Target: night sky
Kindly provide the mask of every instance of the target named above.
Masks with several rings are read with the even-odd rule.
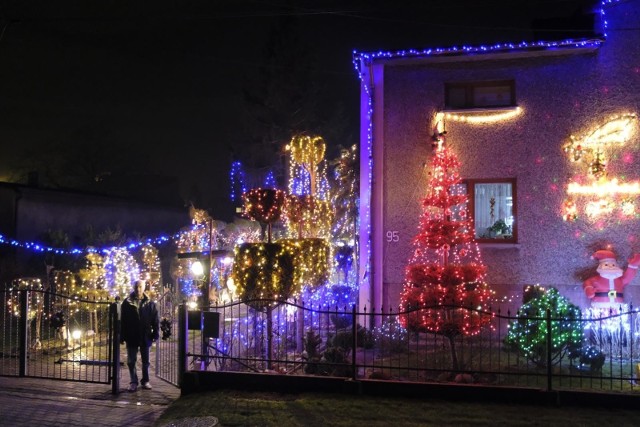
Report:
[[[18,179],[16,167],[38,169],[43,160],[75,173],[63,159],[67,158],[96,173],[114,171],[179,177],[182,199],[195,191],[214,216],[226,220],[232,211],[228,202],[231,150],[243,143],[243,87],[264,72],[264,47],[270,28],[285,14],[295,16],[300,25],[299,40],[321,63],[317,71],[343,109],[347,126],[345,141],[327,141],[332,145],[350,145],[358,142],[359,116],[359,84],[352,62],[352,51],[402,49],[530,40],[533,19],[546,18],[541,28],[560,30],[564,24],[553,20],[570,16],[590,1],[548,1],[462,0],[410,2],[342,1],[157,0],[153,1],[6,0],[0,10],[0,180]],[[552,31],[547,39],[554,38],[561,33]],[[288,2],[294,5],[293,11],[283,6]]]

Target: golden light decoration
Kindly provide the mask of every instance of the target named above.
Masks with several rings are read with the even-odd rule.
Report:
[[[612,214],[615,208],[615,204],[611,200],[607,199],[598,199],[598,200],[587,202],[585,206],[585,213],[589,218],[594,219],[602,215]]]
[[[76,281],[76,277],[74,273],[70,271],[66,270],[55,270],[53,273],[53,279],[55,286],[55,292],[62,295],[69,296],[73,295],[77,292],[78,282]]]
[[[330,193],[330,198],[334,214],[334,225],[331,233],[333,238],[347,241],[353,238],[357,234],[356,230],[358,213],[358,185],[359,181],[357,177],[358,169],[358,156],[357,146],[353,145],[348,149],[341,149],[340,155],[339,159],[333,162],[335,166],[333,176],[334,178]]]
[[[577,142],[585,148],[615,144],[623,145],[629,140],[632,134],[633,128],[637,118],[635,114],[623,114],[621,115],[613,116],[605,123],[581,137],[571,136],[571,140]]]
[[[59,300],[64,303],[69,309],[70,313],[75,313],[81,310],[95,311],[96,307],[91,301],[106,301],[109,297],[108,291],[103,288],[89,288],[84,286],[81,280],[78,280],[78,276],[71,271],[65,270],[59,270],[54,272],[54,282],[57,293],[66,297]]]
[[[588,164],[589,170],[597,179],[603,176],[606,168],[605,154],[603,150],[613,145],[623,145],[629,140],[632,135],[636,118],[635,114],[625,114],[611,117],[607,122],[586,134],[582,136],[578,137],[571,135],[568,143],[564,145],[563,150],[572,162],[584,161]]]
[[[206,210],[202,209],[198,209],[190,205],[189,210],[189,214],[193,225],[202,224],[206,224],[213,219],[211,217]]]
[[[635,209],[632,196],[640,195],[640,182],[620,183],[617,178],[610,179],[606,178],[607,166],[605,159],[607,149],[614,145],[624,145],[632,137],[637,119],[636,114],[623,114],[616,116],[612,116],[608,121],[579,137],[571,136],[570,141],[562,148],[571,162],[583,162],[587,165],[585,173],[592,177],[591,183],[585,185],[574,182],[568,183],[567,190],[568,195],[578,196],[589,199],[583,201],[586,218],[593,219],[603,215],[611,215],[619,206],[622,216],[632,216]],[[562,209],[565,220],[577,218],[577,206],[572,213],[567,211],[566,204]],[[621,196],[626,196],[623,200],[619,200]]]
[[[85,268],[80,269],[78,272],[78,276],[81,281],[84,288],[88,290],[95,289],[103,289],[105,286],[105,279],[104,258],[100,254],[93,252],[89,252],[85,257]]]
[[[594,195],[599,197],[603,197],[609,195],[616,195],[620,194],[631,195],[635,195],[640,194],[640,182],[621,183],[615,178],[611,180],[606,180],[606,179],[593,182],[588,185],[583,185],[573,182],[568,185],[567,191],[569,194],[586,195]]]
[[[634,216],[636,212],[636,209],[634,200],[630,198],[625,198],[621,203],[620,207],[621,211],[624,216]]]
[[[236,246],[234,256],[234,263],[232,275],[238,297],[244,302],[256,310],[263,310],[274,305],[272,300],[283,301],[290,297],[293,291],[294,283],[294,257],[281,243],[247,243]]]
[[[87,328],[97,334],[101,327],[101,323],[100,319],[107,315],[109,304],[96,304],[96,303],[109,301],[109,291],[105,288],[93,289],[89,289],[79,286],[76,293],[68,300],[63,300],[63,302],[68,303],[70,313],[82,311],[89,313]]]
[[[288,147],[291,154],[291,158],[297,163],[303,165],[309,165],[309,167],[315,167],[325,156],[326,145],[324,140],[321,136],[296,135],[291,140]]]
[[[606,170],[606,164],[603,159],[604,154],[600,151],[596,151],[593,161],[589,164],[589,171],[597,180],[605,176]]]
[[[191,219],[191,226],[182,228],[175,241],[179,252],[194,252],[198,251],[209,250],[209,244],[214,245],[219,235],[218,225],[216,221],[212,219],[206,210],[200,209],[190,206],[189,209],[189,215]]]
[[[290,236],[295,236],[300,239],[305,238],[330,238],[334,215],[334,209],[332,204],[326,200],[319,200],[313,196],[307,195],[300,196],[296,195],[288,195],[285,206],[285,211],[286,223]]]
[[[305,239],[284,239],[277,242],[284,246],[284,249],[292,255],[294,260],[294,285],[293,294],[296,295],[300,293],[304,287],[314,289],[326,284],[329,278],[331,266],[331,247],[326,239],[316,238],[307,238]]]
[[[9,291],[18,290],[29,290],[42,291],[43,287],[40,278],[19,278],[12,281],[12,285]],[[42,292],[29,292],[29,310],[27,315],[28,319],[33,320],[38,312],[41,310],[43,302],[43,296]],[[7,306],[9,310],[14,316],[19,317],[20,315],[20,306],[19,293],[15,292],[10,292],[11,297],[7,299]]]
[[[141,247],[142,259],[140,265],[141,265],[140,272],[140,278],[146,281],[147,285],[147,289],[146,291],[152,299],[157,295],[160,285],[161,272],[160,271],[160,261],[157,248],[150,244],[147,244]]]
[[[243,302],[250,304],[253,308],[262,309],[270,305],[269,301],[252,301],[257,299],[284,300],[299,294],[305,286],[313,288],[318,287],[326,283],[329,277],[331,257],[329,243],[324,239],[305,239],[299,240],[285,239],[274,243],[249,243],[238,245],[235,249],[232,277],[235,288],[235,292]]]
[[[290,171],[290,180],[295,180],[296,174],[291,170],[295,165],[299,165],[303,169],[307,171],[309,176],[308,189],[310,195],[314,196],[319,192],[318,184],[322,184],[322,176],[326,171],[318,171],[318,166],[323,160],[326,149],[326,145],[323,138],[319,136],[310,136],[302,134],[293,137],[287,148],[291,154]],[[317,178],[320,172],[320,179]]]
[[[481,109],[477,111],[471,111],[463,113],[459,113],[447,112],[441,113],[444,119],[459,122],[463,122],[473,124],[486,124],[509,120],[516,117],[522,113],[523,109],[518,106],[513,109],[507,110],[498,110],[494,111]]]
[[[578,214],[578,210],[576,204],[573,200],[569,199],[564,202],[563,207],[563,212],[562,216],[565,221],[570,222],[577,220]]]

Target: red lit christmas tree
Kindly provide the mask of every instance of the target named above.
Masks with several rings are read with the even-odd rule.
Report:
[[[434,333],[447,337],[450,345],[453,369],[459,369],[455,346],[455,337],[476,335],[491,319],[488,309],[492,292],[484,281],[485,267],[481,260],[478,247],[474,240],[473,222],[467,213],[467,194],[459,174],[460,163],[455,155],[444,144],[444,133],[435,132],[434,139],[435,152],[432,162],[427,194],[423,201],[424,212],[421,217],[418,234],[414,238],[414,252],[406,268],[404,287],[401,296],[402,323],[409,331]]]

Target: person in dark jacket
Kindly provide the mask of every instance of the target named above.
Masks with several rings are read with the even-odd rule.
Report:
[[[133,291],[121,304],[121,333],[120,338],[121,344],[126,342],[127,354],[127,363],[130,375],[130,385],[128,390],[132,392],[136,391],[138,386],[138,376],[136,370],[137,354],[139,350],[142,362],[142,380],[140,384],[143,389],[152,389],[149,381],[150,351],[151,344],[159,338],[159,319],[156,305],[144,292],[146,284],[143,280],[136,280],[133,286]]]

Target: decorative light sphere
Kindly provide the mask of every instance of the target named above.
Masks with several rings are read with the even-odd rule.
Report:
[[[202,263],[198,260],[194,261],[191,266],[191,271],[194,276],[199,277],[203,275],[204,273],[204,269]]]

